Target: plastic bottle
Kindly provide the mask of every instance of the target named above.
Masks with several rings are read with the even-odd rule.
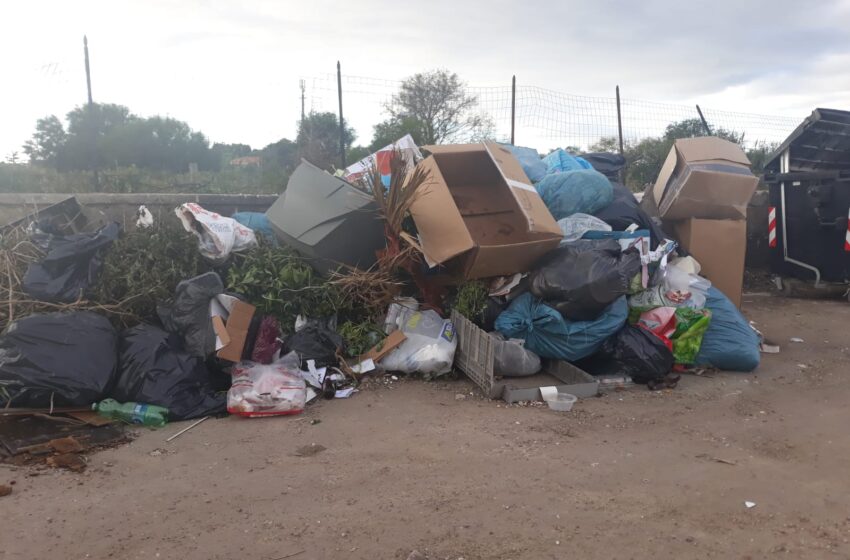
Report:
[[[133,424],[137,424],[152,427],[162,427],[167,423],[168,413],[168,409],[160,406],[143,404],[130,402],[121,404],[113,399],[106,399],[91,406],[100,415]]]

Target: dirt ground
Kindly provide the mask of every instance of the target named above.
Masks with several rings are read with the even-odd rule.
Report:
[[[850,558],[850,386],[847,381],[850,362],[849,304],[758,296],[747,298],[746,313],[782,349],[779,355],[765,355],[758,373],[684,377],[678,389],[656,393],[635,389],[579,402],[574,412],[558,414],[539,407],[510,406],[480,398],[466,381],[431,383],[403,380],[366,389],[350,399],[318,403],[300,417],[261,419],[211,419],[170,443],[163,440],[186,424],[141,433],[132,444],[93,455],[84,474],[0,468],[0,483],[16,482],[12,495],[0,499],[0,559],[48,558],[311,559],[407,559],[415,549],[420,559],[691,558]]]

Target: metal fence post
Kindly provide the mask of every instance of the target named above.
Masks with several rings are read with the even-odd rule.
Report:
[[[711,130],[698,104],[697,103],[696,108],[696,109],[698,113],[706,134],[706,135],[711,136],[712,134]]]
[[[345,130],[343,114],[342,92],[341,75],[341,66],[338,60],[337,65],[338,97],[339,101],[339,115],[340,137],[340,149],[341,169],[345,169],[346,165],[345,140]]]
[[[624,145],[622,123],[621,103],[619,85],[618,84],[615,89],[616,97],[617,122],[618,126],[619,154],[624,157]],[[626,171],[627,164],[625,164],[620,173],[620,182],[625,185]]]
[[[512,76],[511,97],[511,144],[515,146],[515,121],[516,99],[516,76],[514,75]]]

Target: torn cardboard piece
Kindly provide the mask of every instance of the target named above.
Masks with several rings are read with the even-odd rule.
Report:
[[[745,219],[747,206],[758,184],[758,178],[751,173],[749,160],[739,145],[716,137],[701,137],[676,140],[650,192],[661,217],[666,220],[681,220],[691,218],[714,219]]]
[[[509,150],[494,143],[432,146],[424,148],[432,154],[418,164],[429,175],[421,194],[412,204],[411,213],[416,224],[423,251],[428,262],[444,265],[448,274],[461,279],[483,278],[508,275],[529,270],[540,257],[557,247],[562,236],[561,230],[523,171],[521,166]]]
[[[251,322],[256,310],[254,306],[242,301],[235,297],[224,294],[219,294],[210,300],[210,316],[216,336],[215,346],[216,356],[227,361],[236,362],[241,361],[244,350]]]

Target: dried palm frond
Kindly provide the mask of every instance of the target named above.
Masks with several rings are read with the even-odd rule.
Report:
[[[387,234],[397,238],[402,230],[402,224],[415,200],[423,193],[422,187],[428,179],[428,173],[421,167],[417,166],[411,172],[408,167],[408,162],[401,151],[394,149],[390,164],[390,184],[388,189],[384,189],[377,163],[372,166],[371,173],[372,194],[380,213],[385,221]]]

